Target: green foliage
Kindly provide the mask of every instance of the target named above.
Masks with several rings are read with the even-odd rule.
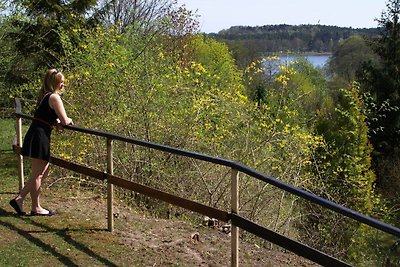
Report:
[[[367,215],[371,214],[376,204],[376,198],[374,192],[375,175],[371,169],[371,160],[370,156],[372,149],[368,139],[368,129],[366,123],[366,118],[363,111],[363,103],[358,84],[354,83],[347,89],[342,89],[335,109],[320,117],[316,127],[317,131],[322,135],[327,145],[326,149],[321,150],[315,155],[316,163],[314,167],[315,179],[312,191],[325,198]],[[330,214],[316,207],[310,207],[311,211],[307,217],[309,229],[305,232],[310,234],[305,239],[315,240],[319,247],[335,248],[336,252],[345,257],[353,248],[356,255],[360,242],[353,242],[355,231],[359,228],[359,223],[350,223],[339,216]],[[325,238],[319,238],[313,235],[323,235]],[[357,259],[361,259],[358,254]]]
[[[52,67],[58,67],[58,63],[60,58],[64,53],[60,38],[62,34],[69,34],[76,46],[80,40],[75,38],[76,34],[76,29],[88,27],[92,22],[87,16],[87,12],[96,4],[96,0],[81,0],[69,2],[51,1],[25,1],[17,2],[22,5],[16,9],[16,13],[9,16],[9,20],[18,31],[12,30],[6,32],[9,39],[15,41],[15,46],[18,56],[13,59],[11,66],[6,74],[6,79],[8,83],[14,86],[25,83],[37,76],[37,71]]]
[[[301,111],[301,116],[305,122],[310,122],[311,127],[315,119],[315,115],[324,113],[332,104],[330,103],[329,92],[327,88],[327,82],[321,70],[314,68],[311,63],[302,58],[299,58],[292,63],[289,67],[292,71],[287,73],[289,75],[281,74],[276,79],[289,79],[287,83],[287,88],[284,88],[289,95],[289,99],[293,102],[289,105],[294,105],[296,110]]]
[[[247,145],[251,151],[245,163],[295,186],[302,188],[308,188],[313,175],[309,172],[314,154],[318,148],[325,146],[321,137],[313,133],[312,122],[318,112],[318,106],[324,102],[320,97],[324,94],[325,82],[320,72],[311,67],[310,63],[300,60],[291,66],[279,66],[279,72],[273,73],[277,68],[271,56],[267,62],[273,62],[269,65],[262,61],[254,62],[245,69],[245,80],[249,87],[258,87],[260,91],[256,92],[255,102]],[[270,187],[260,184],[246,185],[245,192],[259,192],[248,195],[256,196],[256,206],[249,213],[253,218],[267,224],[269,228],[295,236],[297,232],[289,231],[293,226],[299,222],[300,215],[296,198],[290,195],[272,190]],[[273,222],[266,220],[267,217],[273,218]]]
[[[63,62],[67,83],[64,99],[67,111],[77,124],[85,127],[101,129],[122,135],[240,161],[261,171],[278,177],[287,182],[300,186],[309,178],[307,170],[312,152],[321,144],[320,139],[312,135],[304,126],[299,114],[289,104],[280,106],[265,104],[259,108],[246,98],[246,89],[242,82],[242,75],[235,65],[226,45],[201,35],[181,36],[175,48],[171,50],[171,36],[154,36],[144,46],[142,32],[132,31],[122,34],[118,30],[97,28],[91,31],[82,31],[86,41],[77,47],[69,42],[68,35],[62,36],[67,57]],[[229,170],[207,164],[115,142],[115,173],[123,177],[217,207],[226,208],[229,204]],[[290,218],[296,216],[295,199],[249,177],[243,177],[242,198],[242,208],[243,214],[272,226],[279,231],[289,231],[291,222]],[[105,141],[77,134],[54,137],[54,153],[61,157],[104,169],[104,160],[101,156],[105,149]],[[121,193],[143,207],[153,207],[161,215],[165,215],[170,208],[135,194]],[[277,208],[267,210],[266,204]]]
[[[349,89],[341,90],[342,94],[337,107],[332,113],[321,119],[317,126],[317,130],[322,134],[329,145],[328,154],[323,153],[320,157],[322,159],[320,169],[322,175],[331,177],[330,185],[335,187],[341,184],[341,188],[337,195],[330,195],[335,200],[344,205],[368,214],[372,208],[371,197],[372,187],[375,177],[371,170],[371,160],[370,156],[372,149],[367,136],[368,129],[366,125],[366,118],[363,112],[363,102],[357,84],[353,84]],[[329,191],[334,193],[334,190]],[[346,196],[345,198],[340,196]]]
[[[399,265],[399,243],[394,236],[381,232],[366,225],[361,224],[355,232],[351,240],[354,245],[350,248],[349,257],[356,266],[383,266],[394,267]]]
[[[380,36],[370,42],[373,50],[379,57],[379,64],[365,64],[362,71],[358,76],[365,91],[369,128],[369,133],[371,141],[374,147],[373,162],[377,177],[377,189],[392,208],[388,217],[392,218],[391,222],[398,226],[398,213],[397,208],[399,204],[397,193],[400,189],[399,176],[400,169],[398,164],[399,156],[400,126],[400,75],[399,71],[400,59],[400,26],[399,22],[400,8],[400,0],[388,0],[386,4],[387,8],[378,21],[381,31]]]
[[[19,33],[20,29],[12,24],[12,19],[8,16],[4,15],[3,12],[8,12],[8,7],[2,3],[0,11],[0,45],[2,48],[0,51],[0,101],[0,107],[3,108],[11,106],[10,100],[8,96],[10,89],[10,84],[7,75],[10,75],[10,71],[13,67],[13,65],[17,60],[18,56],[15,39],[10,38],[9,33],[12,32]]]
[[[252,93],[250,88],[250,95],[254,94],[263,97],[260,99],[253,99],[258,102],[261,101],[267,103],[272,107],[272,112],[280,109],[285,106],[291,107],[290,109],[298,113],[298,118],[307,125],[311,133],[317,115],[325,113],[324,109],[329,109],[332,105],[332,100],[329,95],[327,87],[327,83],[321,71],[315,68],[303,58],[300,57],[287,66],[283,65],[280,66],[270,62],[275,58],[269,57],[267,61],[271,63],[261,63],[264,67],[263,71],[259,71],[257,65],[252,65],[244,71],[250,76],[247,78],[249,85],[254,87],[255,83],[256,92]],[[264,91],[258,92],[257,88]]]
[[[201,36],[195,37],[187,44],[195,48],[190,60],[182,62],[179,54],[170,54],[163,49],[162,38],[155,40],[140,53],[142,36],[134,32],[122,35],[115,30],[104,30],[99,28],[92,32],[87,32],[87,43],[68,52],[67,78],[68,86],[65,98],[69,114],[77,123],[90,128],[98,128],[123,135],[191,150],[231,155],[224,140],[229,140],[233,143],[232,137],[237,130],[235,122],[241,119],[236,111],[245,110],[246,97],[242,94],[243,88],[235,81],[240,81],[240,75],[233,64],[229,64],[226,47],[211,40],[206,40]],[[141,182],[170,190],[183,185],[167,179],[159,181],[161,173],[155,173],[155,169],[174,172],[180,164],[176,158],[164,159],[167,165],[162,165],[157,159],[165,157],[152,152],[144,151],[132,154],[122,146],[126,154],[120,155],[121,170],[123,175],[134,174]],[[72,151],[61,142],[59,151],[63,151],[63,157],[74,157],[81,161],[92,164],[97,159],[89,156],[92,152],[103,148],[99,143],[80,137]],[[206,60],[205,54],[213,54],[214,60],[202,63],[195,58]],[[167,168],[170,163],[176,168]]]
[[[354,35],[343,41],[339,43],[337,47],[334,50],[331,58],[329,62],[329,72],[331,73],[332,79],[338,80],[342,86],[346,86],[356,79],[356,74],[360,69],[365,62],[369,62],[369,64],[376,64],[373,62],[377,62],[376,56],[372,50],[367,44],[366,40],[358,35]]]
[[[400,26],[399,22],[400,4],[398,0],[389,0],[387,3],[387,11],[382,13],[382,17],[378,22],[382,29],[380,37],[372,41],[372,47],[379,57],[380,64],[365,64],[363,70],[358,76],[366,92],[369,92],[373,99],[376,106],[379,107],[389,104],[390,108],[386,108],[378,117],[374,113],[370,114],[370,121],[373,129],[381,128],[383,131],[370,132],[371,140],[377,153],[382,153],[384,157],[391,154],[393,149],[399,145],[400,129],[400,78],[398,65],[400,65]]]

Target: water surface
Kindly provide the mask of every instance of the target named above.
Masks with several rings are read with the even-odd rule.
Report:
[[[279,62],[283,65],[287,65],[294,60],[303,58],[305,59],[315,67],[320,68],[324,67],[330,58],[332,54],[308,54],[302,55],[291,54],[287,55],[283,55],[279,56]]]

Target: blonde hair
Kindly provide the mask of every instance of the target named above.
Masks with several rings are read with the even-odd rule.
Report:
[[[61,92],[58,86],[61,82],[64,77],[64,75],[56,69],[49,69],[46,73],[44,77],[41,89],[40,89],[38,97],[38,101],[41,101],[44,96],[49,93],[56,93],[60,94]]]

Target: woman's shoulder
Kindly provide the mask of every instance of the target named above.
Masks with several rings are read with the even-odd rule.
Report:
[[[49,97],[49,104],[52,109],[54,109],[54,106],[58,103],[62,102],[60,95],[56,93],[51,93]]]
[[[49,97],[49,100],[52,101],[61,101],[61,96],[59,94],[55,93],[51,93]]]

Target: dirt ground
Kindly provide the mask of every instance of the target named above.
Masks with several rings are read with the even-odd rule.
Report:
[[[130,250],[138,266],[230,266],[231,248],[230,233],[224,233],[220,227],[211,227],[205,226],[201,223],[197,224],[175,219],[158,219],[137,209],[127,206],[121,201],[115,201],[114,206],[114,231],[110,234],[118,240],[119,245]],[[43,190],[54,209],[60,214],[69,215],[67,220],[81,220],[92,221],[94,227],[107,229],[107,219],[106,200],[97,193],[93,193],[88,190],[65,194],[56,193],[53,189]],[[319,266],[299,256],[283,251],[277,246],[274,250],[263,248],[258,245],[245,242],[241,242],[239,256],[240,266],[278,266]],[[204,216],[198,215],[201,220]]]

